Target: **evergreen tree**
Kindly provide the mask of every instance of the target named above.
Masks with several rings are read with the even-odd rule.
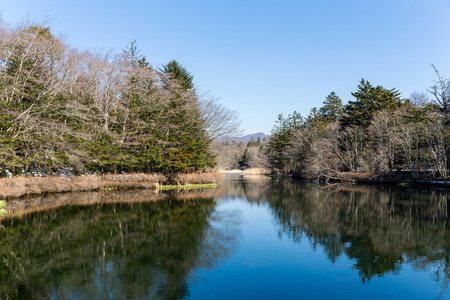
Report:
[[[247,169],[249,166],[250,159],[250,155],[248,149],[248,147],[246,147],[244,152],[242,156],[240,162],[239,160],[239,165],[241,169]]]
[[[174,60],[163,66],[162,80],[165,90],[166,103],[163,111],[163,115],[154,128],[154,133],[157,138],[155,142],[159,145],[156,147],[162,149],[161,155],[157,156],[158,160],[157,164],[160,171],[171,173],[196,171],[205,167],[214,165],[213,158],[209,152],[209,145],[211,141],[207,136],[206,132],[203,126],[198,97],[193,87],[193,76],[180,64]]]
[[[187,69],[183,66],[176,60],[173,60],[163,66],[161,70],[163,74],[163,80],[167,86],[171,83],[179,83],[184,90],[188,90],[193,89],[194,85],[193,84],[193,75],[187,71]]]
[[[328,123],[338,121],[342,116],[344,108],[341,98],[333,91],[328,95],[323,103],[323,106],[319,109],[319,113],[322,117],[324,121]]]
[[[247,147],[252,147],[256,146],[256,143],[253,137],[253,135],[247,144]]]
[[[302,116],[298,113],[294,111],[295,112],[284,119],[282,114],[279,115],[276,123],[274,127],[271,132],[269,139],[266,146],[266,153],[267,153],[269,162],[272,168],[277,171],[283,171],[287,166],[288,158],[286,154],[286,150],[289,145],[292,136],[295,130],[299,129],[304,126],[305,122]]]
[[[310,111],[310,113],[306,119],[305,121],[305,125],[309,127],[314,127],[321,126],[325,124],[323,116],[321,115],[319,110],[315,107],[313,107]]]
[[[380,86],[373,87],[368,81],[362,79],[358,87],[358,91],[351,94],[357,99],[355,101],[351,101],[345,106],[344,113],[342,120],[344,126],[362,126],[365,128],[369,125],[373,115],[380,109],[395,109],[402,105],[402,100],[400,96],[400,92],[396,88],[388,90]]]
[[[137,171],[150,172],[155,167],[152,163],[147,151],[154,138],[153,129],[159,118],[164,105],[158,93],[157,78],[156,73],[147,61],[145,56],[141,54],[137,48],[136,42],[134,39],[123,52],[122,68],[124,69],[126,76],[124,83],[123,94],[121,98],[121,105],[114,130],[120,137],[121,152],[128,157],[124,162],[122,167],[128,171],[134,170]],[[153,149],[156,153],[159,149]]]

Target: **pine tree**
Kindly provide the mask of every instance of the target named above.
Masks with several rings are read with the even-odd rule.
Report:
[[[305,121],[305,125],[309,127],[314,127],[321,126],[325,124],[323,116],[320,114],[319,110],[315,107],[314,107],[310,110],[310,114],[307,117]]]
[[[324,122],[328,123],[338,121],[342,116],[344,108],[341,98],[333,91],[328,95],[323,103],[323,106],[319,109],[319,113],[323,118]]]
[[[365,128],[369,125],[373,115],[380,109],[395,109],[402,105],[402,100],[400,96],[400,92],[396,88],[388,90],[380,86],[373,87],[368,81],[362,79],[358,87],[358,91],[352,94],[356,99],[355,101],[351,101],[345,106],[344,113],[342,120],[344,126],[361,126]]]
[[[153,129],[156,138],[155,142],[159,144],[159,148],[162,148],[161,154],[157,156],[159,164],[158,169],[166,173],[189,172],[205,168],[207,165],[214,166],[213,158],[209,152],[209,145],[211,141],[208,137],[203,127],[203,122],[199,108],[198,96],[193,88],[193,76],[180,64],[175,59],[163,67],[161,76],[165,90],[166,104],[163,110],[163,115]]]
[[[247,144],[247,147],[254,147],[256,144],[255,139],[254,141],[253,135]]]
[[[248,147],[246,147],[244,152],[242,156],[240,162],[239,160],[239,165],[241,169],[247,169],[249,166],[250,159],[250,155],[248,149]]]
[[[163,81],[167,86],[171,83],[179,83],[184,90],[188,90],[193,89],[194,85],[193,84],[193,75],[187,71],[187,69],[176,60],[173,60],[163,66],[161,70],[163,74]]]
[[[305,122],[302,116],[299,113],[295,112],[293,114],[288,116],[287,118],[283,118],[283,114],[279,114],[278,119],[274,127],[271,132],[269,139],[266,146],[266,153],[268,157],[269,162],[271,165],[272,169],[279,171],[283,170],[287,164],[288,158],[286,155],[286,150],[289,145],[292,136],[295,130],[299,129],[304,126]]]
[[[126,72],[127,76],[124,81],[125,83],[121,100],[121,110],[117,117],[117,125],[114,129],[121,137],[120,144],[123,155],[128,157],[121,166],[127,171],[136,170],[149,172],[152,168],[146,149],[154,138],[152,130],[158,118],[163,105],[158,98],[156,81],[156,73],[147,61],[145,56],[141,54],[137,48],[136,42],[134,39],[123,52],[123,57],[122,66]],[[153,149],[154,153],[159,150]]]

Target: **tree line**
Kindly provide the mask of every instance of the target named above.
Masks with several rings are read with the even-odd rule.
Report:
[[[179,61],[173,60],[159,68],[154,68],[140,52],[134,40],[120,53],[96,50],[83,51],[73,48],[61,38],[55,36],[49,28],[41,24],[26,24],[12,27],[0,21],[0,175],[34,173],[57,173],[63,170],[74,173],[101,172],[157,172],[170,173],[198,171],[214,166],[215,160],[209,146],[213,139],[236,131],[239,125],[237,113],[220,104],[215,97],[201,95],[194,85],[193,76]]]
[[[222,141],[214,140],[211,144],[211,148],[216,158],[217,168],[226,170],[239,169],[244,170],[250,168],[267,168],[267,156],[265,152],[265,144],[267,143],[266,138],[262,140],[258,137],[255,141],[253,137],[245,144],[243,141],[238,142],[234,141]]]
[[[344,105],[337,94],[332,92],[328,95],[320,108],[313,108],[306,118],[295,112],[286,117],[280,115],[271,133],[266,149],[270,166],[273,172],[294,174],[313,179],[333,179],[341,172],[368,172],[388,176],[399,174],[415,177],[424,176],[438,178],[447,178],[450,161],[450,117],[449,112],[450,90],[450,80],[441,76],[434,66],[438,79],[427,93],[413,93],[410,98],[403,98],[397,88],[387,89],[379,85],[375,86],[365,79],[360,80],[357,91],[351,94],[355,98]],[[434,98],[428,99],[429,93]]]

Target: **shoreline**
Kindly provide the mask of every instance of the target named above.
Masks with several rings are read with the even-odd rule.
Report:
[[[178,174],[170,178],[161,174],[146,174],[142,173],[130,174],[118,174],[96,175],[77,176],[65,177],[30,177],[22,176],[0,179],[0,199],[7,200],[18,199],[36,195],[47,194],[73,192],[96,191],[105,191],[135,189],[150,189],[156,192],[160,190],[159,186],[172,185],[180,186],[189,185],[194,185],[215,184],[222,180],[222,175],[210,172],[211,173],[200,173]]]
[[[383,185],[410,186],[435,187],[450,188],[450,181],[441,179],[427,179],[415,178],[408,174],[394,174],[386,175],[366,173],[355,173],[343,172],[343,173],[336,174],[334,178],[330,179],[331,182],[342,183],[348,183],[370,185],[382,184]]]
[[[148,202],[171,200],[190,201],[194,200],[211,198],[222,192],[223,188],[219,184],[216,188],[185,190],[176,190],[170,193],[160,193],[149,189],[143,190],[133,189],[109,192],[97,191],[73,192],[35,195],[24,198],[19,198],[9,202],[5,205],[3,214],[0,213],[0,220],[8,219],[22,216],[31,213],[46,211],[59,208],[65,206],[83,206],[124,203],[129,204],[136,204]],[[0,202],[6,202],[6,200],[0,200]]]
[[[269,169],[261,168],[250,168],[245,170],[237,169],[226,170],[224,169],[218,169],[217,172],[221,174],[240,175],[268,175],[270,174],[270,170]]]

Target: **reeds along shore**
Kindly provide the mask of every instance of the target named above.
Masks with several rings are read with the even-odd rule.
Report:
[[[160,174],[121,174],[117,175],[111,174],[99,176],[95,175],[64,177],[29,177],[23,176],[0,179],[0,199],[16,198],[31,195],[46,193],[71,192],[88,191],[107,189],[133,189],[137,188],[146,189],[157,189],[159,185],[170,184],[184,185],[187,184],[194,184],[217,183],[223,178],[219,173],[191,173],[189,174],[179,174],[168,177]]]
[[[223,191],[223,187],[219,186],[218,187],[201,190],[196,189],[187,191],[183,190],[178,190],[171,193],[155,193],[155,191],[150,189],[138,191],[134,189],[123,191],[119,193],[97,192],[92,191],[43,195],[37,195],[25,200],[16,200],[9,203],[3,215],[0,212],[0,220],[3,218],[9,218],[20,217],[26,214],[55,209],[63,206],[74,205],[82,205],[84,206],[97,204],[126,203],[136,203],[154,201],[163,201],[169,199],[184,201],[189,201],[194,200],[211,198],[219,194]]]

